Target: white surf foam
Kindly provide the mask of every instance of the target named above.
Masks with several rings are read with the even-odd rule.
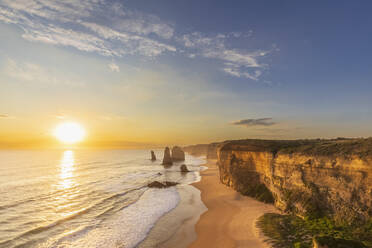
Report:
[[[177,206],[180,200],[180,197],[175,187],[164,189],[150,189],[145,192],[137,202],[125,208],[110,218],[108,221],[85,233],[79,233],[70,235],[57,245],[54,247],[104,247],[108,248],[115,247],[120,247],[131,248],[136,246],[143,240],[145,239],[147,234],[155,224],[159,218]]]

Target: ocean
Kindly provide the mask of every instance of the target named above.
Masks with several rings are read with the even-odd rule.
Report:
[[[164,151],[154,150],[158,160],[154,162],[150,161],[150,150],[78,150],[26,151],[2,150],[0,156],[0,247],[36,247],[40,248],[53,247],[72,247],[77,248],[84,247],[122,247],[129,248],[138,246],[145,238],[161,217],[176,207],[181,199],[179,191],[180,187],[200,180],[199,172],[204,159],[186,155],[186,161],[175,164],[167,169],[160,164]],[[163,189],[148,188],[147,184],[155,180],[179,182],[180,186]],[[180,166],[184,162],[192,172],[184,174],[180,172]]]

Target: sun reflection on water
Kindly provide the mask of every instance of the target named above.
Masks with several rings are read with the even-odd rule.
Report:
[[[61,160],[60,167],[60,180],[61,178],[60,184],[62,188],[67,189],[71,187],[72,187],[73,183],[74,183],[72,177],[73,179],[74,163],[74,152],[71,150],[66,150],[68,151],[64,151],[63,156]]]

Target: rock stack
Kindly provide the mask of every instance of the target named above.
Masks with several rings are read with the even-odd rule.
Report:
[[[151,150],[151,161],[156,161],[156,157],[154,151]]]
[[[180,170],[181,168],[181,172],[184,173],[190,172],[185,164],[182,164]]]
[[[167,181],[163,182],[163,183],[158,181],[154,181],[154,182],[148,184],[147,186],[150,188],[166,188],[177,185],[179,183],[175,182]]]
[[[162,164],[165,165],[172,165],[173,163],[170,151],[171,150],[167,147],[166,146],[164,153],[163,161]]]
[[[172,149],[172,159],[174,162],[179,161],[185,161],[185,154],[183,150],[178,146],[174,146]]]

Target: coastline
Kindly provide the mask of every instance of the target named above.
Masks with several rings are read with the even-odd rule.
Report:
[[[141,248],[203,248],[207,247],[224,248],[246,247],[265,248],[270,248],[270,245],[264,242],[265,237],[256,226],[256,222],[259,217],[266,213],[280,213],[273,205],[263,203],[249,197],[244,196],[219,182],[219,172],[215,161],[209,160],[204,164],[199,165],[208,168],[200,172],[201,179],[197,182],[187,185],[182,185],[176,186],[181,199],[177,207],[161,217],[142,242],[136,247]]]
[[[230,188],[220,183],[219,178],[219,172],[215,162],[209,161],[204,165],[209,168],[201,172],[201,181],[191,184],[201,191],[201,198],[208,210],[201,215],[195,227],[197,235],[197,239],[191,243],[188,247],[192,248],[213,247],[229,248],[238,247],[270,248],[270,246],[264,242],[265,237],[256,226],[257,219],[264,214],[271,212],[276,213],[280,212],[274,206],[260,202],[250,197],[244,196]]]
[[[155,225],[147,235],[147,237],[136,247],[139,248],[183,248],[187,248],[197,237],[195,226],[201,214],[207,210],[206,206],[203,203],[200,196],[201,192],[196,188],[189,184],[181,184],[176,186],[180,199],[180,201],[176,207],[164,215],[157,221]]]

